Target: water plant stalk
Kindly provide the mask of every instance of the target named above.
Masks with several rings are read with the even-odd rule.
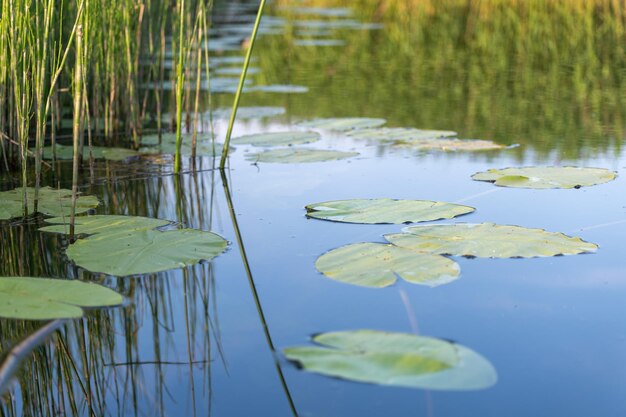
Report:
[[[250,41],[244,62],[231,113],[227,130],[220,163],[219,170],[224,170],[228,156],[230,140],[236,116],[248,69],[253,49],[264,10],[266,0],[261,0],[259,6]]]

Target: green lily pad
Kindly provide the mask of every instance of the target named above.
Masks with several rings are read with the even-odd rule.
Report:
[[[130,232],[144,230],[150,230],[166,226],[172,224],[168,220],[134,216],[112,215],[93,215],[91,216],[81,216],[75,218],[75,234],[80,235],[93,235],[101,233],[107,233]],[[45,220],[52,225],[42,227],[38,230],[44,232],[64,234],[69,234],[69,219],[62,217],[52,218]]]
[[[63,215],[67,216],[71,214],[72,198],[72,191],[64,189],[56,189],[49,187],[40,187],[39,191],[38,212],[46,215],[59,216]],[[0,192],[0,220],[7,220],[13,218],[20,217],[24,214],[23,199],[23,193],[24,189],[20,187],[9,191]],[[76,213],[83,213],[98,206],[99,202],[97,198],[93,196],[78,196],[76,203]],[[34,210],[34,204],[35,188],[27,187],[26,191],[28,207],[27,214],[32,214]]]
[[[77,318],[83,316],[83,307],[103,307],[121,305],[123,297],[114,291],[99,285],[72,280],[35,278],[36,277],[0,277],[0,317],[27,320],[46,320],[68,318]]]
[[[220,75],[231,75],[240,76],[242,71],[242,67],[223,67],[215,69],[215,74]],[[249,67],[247,70],[247,75],[259,74],[260,70],[261,69],[254,67]]]
[[[504,149],[506,146],[488,140],[468,139],[452,139],[443,138],[439,139],[426,139],[406,142],[404,141],[398,141],[392,144],[393,146],[420,150],[451,151],[467,151],[471,152],[476,151],[487,151]]]
[[[547,189],[560,188],[570,189],[586,186],[591,186],[604,183],[614,180],[617,176],[615,172],[606,169],[600,168],[566,167],[547,167],[531,167],[496,169],[491,169],[485,172],[480,172],[472,175],[472,179],[480,181],[494,182],[497,186],[521,188]]]
[[[375,224],[396,224],[431,221],[433,220],[448,219],[475,211],[473,207],[449,203],[424,200],[398,200],[383,198],[379,199],[359,199],[331,201],[306,205],[307,217],[340,222]]]
[[[203,260],[210,260],[224,251],[228,242],[216,234],[210,232],[188,229],[161,231],[152,229],[169,225],[169,221],[142,217],[101,215],[76,218],[76,235],[90,235],[70,245],[66,251],[67,257],[81,267],[93,272],[99,272],[116,276],[125,276],[160,272],[195,264]],[[69,227],[65,224],[43,227],[41,231],[60,233],[68,233]],[[66,223],[60,217],[49,221],[53,223]]]
[[[158,144],[158,135],[148,135],[143,137],[141,143],[146,146],[139,149],[139,153],[148,155],[157,154],[169,154],[174,155],[176,152],[176,135],[172,133],[166,133],[161,135],[161,145]],[[222,150],[222,143],[213,143],[209,135],[205,134],[200,134],[197,136],[196,151],[196,156],[213,156],[220,155]],[[191,133],[182,135],[181,151],[181,155],[189,157],[192,153],[192,145],[191,147],[192,137]],[[235,151],[231,146],[230,151]]]
[[[265,85],[253,87],[248,88],[246,91],[254,92],[277,93],[291,94],[292,93],[307,93],[309,90],[309,88],[305,86],[293,85],[288,85],[276,84],[274,85]]]
[[[288,7],[284,7],[284,9],[291,13],[305,15],[313,15],[327,17],[347,17],[352,15],[352,10],[348,8],[340,7],[300,7],[290,6]]]
[[[426,253],[442,254],[458,256],[494,258],[517,258],[546,257],[595,252],[599,246],[592,243],[588,243],[577,237],[571,237],[560,233],[548,232],[542,229],[533,229],[516,226],[483,223],[479,224],[455,224],[424,226],[412,226],[404,229],[403,233],[385,235],[385,239],[396,246]]]
[[[311,120],[298,123],[299,126],[310,128],[339,131],[346,131],[370,128],[380,126],[386,123],[386,119],[376,118],[369,118],[356,117],[352,118],[327,118]]]
[[[460,269],[457,263],[443,256],[421,253],[415,251],[386,244],[370,243],[358,243],[345,246],[329,251],[318,258],[315,264],[319,272],[332,279],[346,283],[360,286],[378,288],[386,287],[394,284],[399,277],[411,283],[433,287],[448,283],[458,278],[460,274]]]
[[[456,137],[458,132],[441,130],[427,130],[412,128],[377,128],[373,129],[364,129],[355,131],[348,134],[355,139],[360,139],[387,142],[394,142],[401,141],[405,142],[420,141],[428,139],[433,139],[451,137]]]
[[[237,111],[237,119],[256,119],[279,116],[285,114],[286,109],[282,107],[262,106],[257,107],[239,107]],[[213,111],[213,117],[217,119],[229,119],[232,111],[232,108],[220,108]]]
[[[327,150],[323,150],[300,148],[292,148],[288,149],[277,149],[269,151],[248,154],[246,158],[251,161],[257,162],[278,163],[303,163],[320,162],[350,158],[359,155],[359,153],[353,152],[347,152]]]
[[[245,144],[257,146],[290,146],[311,143],[319,140],[320,134],[316,132],[305,132],[294,131],[290,132],[274,132],[248,135],[235,138],[231,141],[236,144]]]
[[[94,146],[92,148],[92,152],[94,159],[103,159],[115,161],[122,161],[132,157],[136,157],[140,154],[136,151],[131,149]],[[59,144],[55,144],[56,158],[59,160],[73,160],[73,146],[68,146]],[[52,146],[43,147],[43,159],[52,159],[53,155]],[[89,147],[84,147],[83,154],[83,159],[88,160],[90,156]]]
[[[68,258],[84,269],[116,276],[124,276],[154,273],[196,264],[203,260],[210,260],[223,252],[227,246],[227,241],[214,233],[190,229],[165,231],[144,230],[114,233],[102,233],[84,239],[80,239],[68,247],[66,253]]]
[[[394,333],[369,330],[359,330],[319,334],[312,339],[318,346],[291,347],[283,350],[284,355],[290,360],[296,362],[307,371],[353,381],[403,387],[442,390],[475,390],[487,388],[495,384],[497,380],[497,373],[489,361],[474,351],[461,345],[438,339],[401,333]]]

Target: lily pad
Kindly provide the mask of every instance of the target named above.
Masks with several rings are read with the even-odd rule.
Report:
[[[38,212],[47,215],[57,216],[66,215],[70,215],[72,203],[72,191],[65,189],[56,189],[49,187],[40,187],[39,191]],[[0,192],[0,220],[7,220],[13,218],[20,217],[24,214],[23,199],[23,194],[24,188],[20,187],[9,191]],[[78,196],[76,203],[76,213],[83,213],[98,206],[99,202],[97,198],[93,196]],[[26,192],[28,206],[27,209],[27,214],[32,214],[34,210],[34,204],[35,188],[27,187]]]
[[[454,137],[458,135],[457,132],[441,130],[427,130],[412,128],[377,128],[375,129],[364,129],[349,133],[349,136],[357,139],[361,139],[386,142],[391,142],[402,141],[406,142],[415,141],[421,141],[427,139],[433,139],[450,137]]]
[[[237,111],[237,119],[256,119],[279,116],[285,114],[286,109],[282,107],[262,106],[257,107],[251,106],[253,107],[239,107]],[[217,119],[229,119],[232,111],[232,108],[220,108],[213,111],[213,117]]]
[[[139,149],[139,153],[144,154],[169,154],[174,155],[176,152],[176,135],[172,133],[164,133],[161,138],[161,144],[158,145],[158,135],[147,135],[142,138],[142,145],[148,145]],[[196,151],[196,156],[213,156],[220,155],[222,150],[222,143],[213,143],[209,135],[205,134],[199,134],[197,138]],[[181,155],[189,157],[192,153],[192,148],[191,144],[192,138],[192,134],[182,134]],[[231,147],[231,152],[235,149]]]
[[[295,14],[308,15],[313,15],[327,17],[347,17],[352,15],[352,10],[348,8],[340,7],[331,7],[327,8],[323,7],[300,7],[290,6],[283,9]]]
[[[0,277],[0,317],[29,320],[45,320],[83,317],[83,307],[103,307],[121,305],[123,297],[114,291],[99,285],[72,280],[35,278],[36,277]]]
[[[317,119],[309,121],[300,122],[298,125],[303,127],[339,131],[346,131],[370,128],[380,126],[386,123],[386,119],[376,118],[369,118],[355,117],[353,118],[329,118]]]
[[[531,167],[496,169],[491,169],[485,172],[476,173],[471,177],[475,180],[481,181],[494,182],[496,186],[523,188],[545,189],[562,188],[568,189],[586,186],[591,186],[608,182],[614,180],[617,176],[615,172],[606,169],[600,168],[566,167],[547,167]]]
[[[233,139],[232,142],[236,144],[247,144],[257,146],[288,146],[311,143],[319,140],[320,134],[316,132],[305,132],[293,131],[291,132],[274,132],[248,135],[239,137]]]
[[[533,229],[508,225],[498,225],[491,223],[479,224],[455,224],[424,226],[413,226],[403,229],[404,233],[384,235],[386,239],[394,245],[405,248],[427,253],[442,254],[458,256],[493,258],[519,258],[546,257],[596,252],[598,246],[592,243],[586,242],[577,237],[571,237],[560,233],[548,232],[542,229]]]
[[[129,232],[143,230],[150,230],[166,226],[172,223],[166,220],[145,217],[117,215],[93,215],[91,216],[81,216],[75,218],[75,234],[80,235],[92,235],[100,233],[108,233]],[[52,218],[45,220],[52,225],[42,227],[38,230],[44,232],[64,234],[69,234],[69,219],[62,217]]]
[[[306,205],[307,217],[340,222],[375,224],[396,224],[431,221],[433,220],[448,219],[475,211],[473,207],[449,203],[424,200],[398,200],[383,198],[379,199],[359,199],[331,201]]]
[[[136,157],[140,154],[136,151],[131,149],[123,148],[92,146],[92,152],[94,159],[103,159],[115,161],[122,161],[132,157]],[[55,144],[56,158],[59,160],[73,160],[73,146],[68,146],[59,144]],[[43,147],[43,159],[52,159],[53,155],[52,146]],[[83,159],[88,160],[90,156],[89,149],[88,147],[84,147],[83,154]]]
[[[142,217],[101,215],[77,218],[76,234],[91,236],[78,240],[69,246],[66,252],[68,258],[83,268],[93,272],[99,272],[117,276],[123,276],[154,273],[195,264],[203,260],[210,260],[224,251],[228,242],[215,233],[190,229],[160,231],[153,228],[169,225],[169,221]],[[47,232],[68,233],[69,227],[64,224],[57,224],[39,229]],[[65,223],[63,218],[50,219],[52,223]]]
[[[394,284],[399,277],[411,283],[433,287],[448,283],[458,278],[460,274],[460,268],[457,263],[443,256],[417,252],[415,251],[386,244],[372,243],[358,243],[345,246],[329,251],[318,258],[315,265],[319,272],[332,279],[346,283],[360,286],[378,288],[386,287]]]
[[[296,362],[307,371],[352,381],[415,388],[443,390],[475,390],[487,388],[495,384],[497,380],[497,373],[489,361],[469,348],[450,342],[433,338],[402,333],[394,333],[369,330],[358,330],[319,334],[312,339],[318,346],[291,347],[283,350],[287,359]]]
[[[453,151],[467,151],[471,152],[476,151],[483,151],[498,150],[506,148],[506,146],[487,140],[469,139],[451,139],[443,138],[441,139],[428,139],[404,142],[406,141],[398,141],[393,144],[394,146],[420,150]]]
[[[278,163],[303,163],[320,162],[350,158],[359,155],[357,152],[347,152],[327,150],[323,150],[300,148],[292,148],[290,149],[277,149],[269,151],[248,154],[246,158],[251,161],[257,162]]]
[[[246,91],[254,92],[277,93],[283,93],[287,94],[296,93],[307,93],[309,90],[309,88],[305,86],[295,85],[290,85],[276,84],[274,85],[265,85],[248,88]]]

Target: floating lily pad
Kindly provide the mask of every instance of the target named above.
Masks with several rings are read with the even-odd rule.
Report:
[[[246,91],[256,92],[275,93],[283,93],[287,94],[296,93],[306,93],[310,90],[306,86],[294,85],[288,85],[276,84],[274,85],[265,85],[248,88]]]
[[[83,239],[79,239],[66,250],[67,257],[81,267],[93,272],[99,272],[116,276],[125,276],[160,272],[196,264],[203,260],[211,260],[226,249],[227,241],[214,233],[189,229],[167,231],[143,230],[129,232],[109,233],[102,233]]]
[[[141,141],[142,145],[150,145],[139,148],[139,153],[144,154],[170,154],[172,155],[176,153],[176,135],[172,133],[165,133],[161,135],[161,144],[158,146],[158,135],[148,135],[143,137]],[[220,155],[222,150],[222,143],[213,143],[209,135],[205,134],[198,134],[196,148],[196,156],[213,156]],[[192,153],[192,145],[191,147],[192,137],[191,133],[182,135],[181,151],[181,155],[189,157]],[[234,147],[229,150],[233,151]]]
[[[296,362],[307,371],[353,381],[414,388],[445,390],[475,390],[487,388],[495,384],[497,380],[496,371],[487,359],[470,349],[461,345],[438,339],[401,333],[392,333],[369,330],[357,330],[319,334],[312,339],[318,346],[291,347],[283,350],[287,359]]]
[[[327,150],[322,150],[301,148],[301,149],[292,148],[290,149],[279,149],[268,151],[248,154],[246,158],[251,161],[257,162],[278,163],[301,163],[320,162],[344,159],[360,155],[355,152],[347,152]]]
[[[72,191],[64,189],[54,189],[50,187],[41,187],[39,191],[38,212],[43,214],[55,216],[66,215],[70,215],[72,203]],[[20,187],[9,191],[0,192],[0,220],[5,220],[13,218],[20,217],[24,214],[23,199],[23,193],[24,189]],[[76,203],[76,213],[83,213],[98,206],[99,202],[97,198],[93,196],[78,196]],[[27,214],[32,214],[34,209],[34,203],[35,189],[31,187],[26,187],[26,193],[28,206],[27,210]]]
[[[506,148],[506,146],[498,144],[492,141],[472,139],[452,139],[442,138],[440,139],[427,139],[404,142],[406,141],[398,141],[393,144],[394,146],[420,150],[454,151],[483,151],[498,150]]]
[[[422,253],[386,244],[370,243],[358,243],[341,247],[328,252],[318,258],[315,265],[319,272],[332,279],[346,283],[361,286],[379,288],[386,287],[394,284],[399,277],[411,283],[433,287],[448,283],[458,278],[460,274],[460,269],[457,263],[443,256]]]
[[[332,39],[297,39],[293,41],[295,46],[316,47],[322,47],[343,46],[346,44],[346,40]]]
[[[341,200],[311,204],[306,206],[307,216],[319,219],[341,222],[376,224],[387,223],[396,224],[429,221],[443,219],[449,219],[475,211],[472,207],[450,203],[421,200],[398,200],[382,198],[383,199],[363,199]]]
[[[339,131],[348,131],[358,129],[365,129],[380,126],[386,123],[386,119],[376,118],[366,118],[357,117],[353,118],[327,118],[301,122],[298,125],[303,127]]]
[[[99,272],[117,276],[123,276],[154,273],[195,264],[203,260],[210,260],[224,251],[227,245],[227,241],[214,233],[190,229],[160,231],[153,228],[169,225],[171,223],[164,220],[141,217],[100,215],[76,218],[76,235],[90,235],[70,245],[66,252],[68,258],[83,268],[93,272]],[[69,233],[69,227],[65,224],[68,219],[56,218],[48,220],[52,223],[62,223],[39,229],[46,232]]]
[[[122,161],[132,157],[136,157],[140,154],[136,151],[131,149],[123,148],[92,146],[92,152],[94,159],[103,159],[117,161]],[[58,144],[55,145],[56,155],[57,160],[73,160],[73,146],[69,146]],[[53,155],[52,146],[43,147],[43,159],[52,159]],[[83,150],[83,159],[88,160],[90,156],[89,147],[85,146]]]
[[[241,75],[242,69],[243,68],[237,67],[221,67],[223,68],[218,68],[214,70],[215,74],[220,75],[234,75],[238,76]],[[247,70],[247,75],[259,74],[260,70],[261,69],[254,67],[249,67]]]
[[[569,189],[595,185],[605,183],[616,179],[616,173],[607,169],[599,168],[567,167],[547,167],[531,167],[496,169],[491,169],[485,172],[481,172],[477,173],[472,176],[473,180],[492,182],[496,185],[506,187],[543,189],[562,188]]]
[[[548,232],[542,229],[533,229],[516,226],[484,223],[480,224],[457,224],[422,226],[413,226],[403,229],[404,233],[384,235],[388,241],[397,246],[427,253],[444,254],[458,256],[493,258],[518,258],[545,257],[595,252],[599,248],[595,244],[586,242],[579,238],[567,236],[561,233]]]
[[[239,107],[237,111],[237,119],[256,119],[279,116],[285,114],[286,110],[282,107],[261,106],[259,107]],[[213,111],[213,117],[217,119],[229,119],[232,111],[232,108],[220,108]]]
[[[298,20],[293,22],[294,25],[299,28],[333,29],[369,30],[375,30],[383,28],[384,25],[376,23],[365,23],[350,19],[337,19],[335,20]]]
[[[123,300],[121,295],[105,287],[99,285],[72,280],[35,278],[31,277],[0,277],[0,317],[27,320],[46,320],[68,318],[77,318],[83,316],[83,307],[103,307],[120,305]]]
[[[233,138],[232,142],[236,144],[247,144],[257,146],[288,146],[311,143],[319,140],[320,136],[318,132],[305,132],[294,131],[290,132],[274,132],[249,135]]]
[[[142,230],[150,230],[166,226],[171,224],[170,221],[159,219],[135,216],[111,215],[93,215],[91,216],[81,216],[75,218],[75,234],[80,235],[92,235],[100,233],[107,233],[130,232]],[[69,219],[62,217],[50,218],[45,221],[52,225],[42,227],[38,230],[44,232],[64,234],[69,234]]]
[[[378,128],[374,129],[364,129],[349,133],[350,136],[357,139],[361,139],[385,142],[391,142],[402,141],[406,142],[415,141],[421,141],[427,139],[433,139],[451,137],[456,137],[458,132],[441,130],[427,130],[412,128]]]

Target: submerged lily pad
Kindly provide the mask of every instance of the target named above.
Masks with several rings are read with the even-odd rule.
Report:
[[[449,219],[475,211],[473,207],[449,203],[424,200],[398,200],[383,198],[379,199],[359,199],[331,201],[306,205],[307,217],[340,222],[375,224],[387,223],[396,224],[429,221],[443,219]]]
[[[83,307],[103,307],[121,305],[123,297],[114,291],[99,285],[72,280],[52,279],[29,277],[0,277],[0,317],[29,320],[46,320],[66,318],[77,318],[83,316]]]
[[[588,243],[577,237],[571,237],[560,233],[548,232],[542,229],[533,229],[508,225],[497,225],[490,222],[480,224],[455,224],[424,226],[412,226],[404,229],[403,233],[385,235],[385,239],[397,246],[427,253],[444,254],[458,256],[493,258],[518,258],[545,257],[595,252],[599,246],[592,243]]]
[[[123,148],[108,147],[92,146],[92,152],[94,159],[103,159],[115,161],[122,161],[140,154],[136,151],[131,149]],[[55,144],[56,158],[59,160],[73,160],[73,146],[68,146],[60,144]],[[53,150],[52,146],[43,147],[43,159],[52,159],[53,155]],[[83,159],[88,160],[90,156],[89,147],[85,146],[83,150]]]
[[[379,288],[386,287],[394,284],[399,277],[411,283],[433,287],[451,282],[459,277],[460,269],[457,263],[443,256],[422,253],[386,244],[372,243],[358,243],[345,246],[329,251],[318,258],[315,265],[319,272],[332,279],[346,283],[361,286]]]
[[[227,246],[227,241],[211,232],[188,229],[161,231],[152,229],[171,224],[164,220],[141,217],[101,215],[77,218],[76,231],[77,235],[91,235],[86,238],[78,240],[69,246],[66,252],[68,258],[81,267],[94,272],[99,272],[117,276],[125,276],[159,272],[195,264],[203,260],[210,260],[224,251]],[[68,219],[56,218],[49,221],[53,223],[63,223],[39,229],[46,232],[69,233],[69,227],[64,224]]]
[[[308,149],[304,148],[299,149],[295,148],[289,149],[279,149],[268,151],[248,154],[246,158],[251,161],[257,162],[278,163],[303,163],[320,162],[350,158],[359,155],[359,153],[353,152],[347,152],[327,150]]]
[[[543,189],[560,188],[569,189],[595,185],[605,183],[616,179],[616,173],[607,169],[599,168],[567,167],[547,167],[531,167],[496,169],[491,169],[485,172],[481,172],[477,173],[472,176],[473,180],[492,182],[496,185],[506,187]]]
[[[274,132],[248,135],[235,138],[231,141],[236,144],[247,144],[257,146],[288,146],[311,143],[319,140],[320,136],[318,132],[307,132],[294,131],[290,132]]]
[[[458,132],[441,130],[427,130],[412,128],[377,128],[375,129],[364,129],[349,133],[349,136],[357,139],[361,139],[388,142],[405,141],[403,142],[420,141],[427,139],[433,139],[451,137],[456,137]]]
[[[295,85],[288,85],[276,84],[274,85],[265,85],[248,88],[246,91],[254,92],[277,93],[283,93],[287,94],[294,93],[307,93],[309,90],[309,88],[305,86]]]
[[[365,129],[380,126],[386,123],[386,119],[376,118],[371,118],[356,117],[352,118],[326,118],[300,122],[298,125],[303,127],[339,131],[348,131],[358,129]]]
[[[312,339],[318,346],[289,347],[283,350],[287,359],[296,362],[307,371],[353,381],[414,388],[445,390],[475,390],[487,388],[495,384],[497,380],[497,373],[489,361],[482,356],[467,347],[439,339],[408,334],[384,332],[369,330],[358,330],[319,334]]]
[[[49,187],[41,187],[39,190],[38,212],[43,214],[55,216],[70,215],[72,204],[72,191],[64,189],[56,189]],[[0,192],[0,220],[6,220],[24,215],[23,196],[24,188],[20,187],[9,191]],[[78,196],[76,203],[76,213],[83,213],[98,206],[99,202],[97,198],[93,196]],[[26,187],[27,205],[27,214],[32,214],[34,209],[34,204],[35,188]]]

